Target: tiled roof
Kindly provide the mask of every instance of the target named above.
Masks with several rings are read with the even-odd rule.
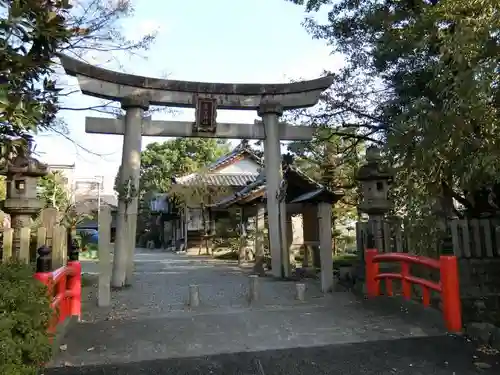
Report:
[[[208,166],[208,171],[210,172],[216,170],[221,167],[231,163],[231,162],[239,157],[246,155],[252,158],[256,162],[262,166],[262,159],[249,147],[247,143],[242,142],[231,151],[230,153],[223,156]]]
[[[253,159],[257,164],[262,165],[262,159],[244,142],[242,142],[229,153],[218,159],[207,167],[207,173],[203,174],[195,173],[175,178],[175,183],[182,185],[190,185],[200,183],[200,176],[202,179],[202,183],[217,186],[245,186],[254,181],[259,175],[250,173],[231,173],[233,174],[216,173],[217,170],[232,163],[242,157],[247,156]]]
[[[190,175],[190,179],[177,180],[177,183],[183,185],[194,185],[200,183],[215,186],[239,186],[243,187],[255,181],[258,175],[256,174],[229,174],[211,173],[201,175]]]
[[[259,196],[266,197],[266,178],[263,172],[255,181],[234,194],[216,203],[216,206],[221,206],[226,207],[232,204],[243,201],[252,196],[258,197]],[[283,172],[285,176],[289,176],[290,172],[297,175],[298,177],[311,184],[311,186],[314,190],[306,193],[297,198],[302,202],[315,197],[324,192],[334,195],[340,196],[344,195],[342,191],[332,191],[321,184],[315,181],[297,168],[289,165],[283,167]]]

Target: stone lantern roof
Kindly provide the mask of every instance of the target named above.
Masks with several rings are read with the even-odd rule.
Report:
[[[43,163],[31,156],[31,151],[27,151],[26,153],[19,154],[15,156],[12,160],[7,160],[4,164],[3,168],[0,172],[1,175],[21,175],[31,177],[40,177],[44,176],[48,174],[48,165]]]
[[[372,146],[366,150],[366,163],[360,167],[356,176],[356,180],[360,181],[383,180],[392,180],[394,175],[392,170],[388,167],[383,165],[381,162],[382,159],[379,148]]]

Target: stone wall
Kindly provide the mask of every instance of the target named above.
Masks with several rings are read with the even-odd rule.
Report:
[[[463,258],[459,260],[460,284],[460,290],[462,298],[462,303],[463,317],[465,322],[474,321],[482,321],[500,324],[500,258],[468,259]]]

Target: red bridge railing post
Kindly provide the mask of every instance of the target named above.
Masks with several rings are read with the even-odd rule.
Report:
[[[366,288],[368,297],[372,298],[380,295],[380,288],[379,286],[380,282],[376,278],[379,272],[379,263],[374,262],[374,258],[378,253],[377,249],[366,249],[365,254],[365,268]]]
[[[70,276],[68,276],[68,280],[67,287],[70,292],[71,290],[71,296],[69,308],[69,316],[77,316],[79,321],[81,317],[81,263],[78,261],[69,261],[68,264],[72,271]]]
[[[440,274],[442,302],[443,315],[447,328],[451,332],[460,332],[462,329],[461,304],[459,288],[459,278],[457,257],[453,256],[440,256]]]

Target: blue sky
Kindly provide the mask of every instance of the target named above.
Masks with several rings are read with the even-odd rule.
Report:
[[[186,1],[136,0],[134,17],[123,22],[123,31],[132,38],[153,29],[158,31],[158,36],[152,48],[146,52],[147,59],[123,57],[120,61],[127,73],[186,80],[247,83],[287,82],[293,79],[309,79],[318,77],[323,69],[334,70],[342,64],[341,58],[330,55],[331,49],[322,42],[313,40],[301,25],[304,15],[303,9],[284,0],[192,0]],[[73,111],[60,114],[67,123],[73,139],[99,156],[89,154],[59,136],[45,135],[37,137],[37,151],[45,162],[63,164],[75,163],[78,176],[85,177],[104,175],[106,188],[110,188],[121,160],[122,136],[96,135],[84,134],[85,115],[102,116],[95,112]],[[258,115],[248,111],[218,111],[218,122],[252,122]],[[183,110],[176,114],[156,113],[154,119],[194,120],[194,110]],[[66,105],[84,107],[97,102],[77,92],[68,99]],[[144,137],[143,149],[148,143],[167,139]],[[77,80],[70,77],[64,79],[68,84],[75,85]],[[92,56],[99,62],[101,56]],[[110,68],[117,69],[114,65],[105,65]]]

